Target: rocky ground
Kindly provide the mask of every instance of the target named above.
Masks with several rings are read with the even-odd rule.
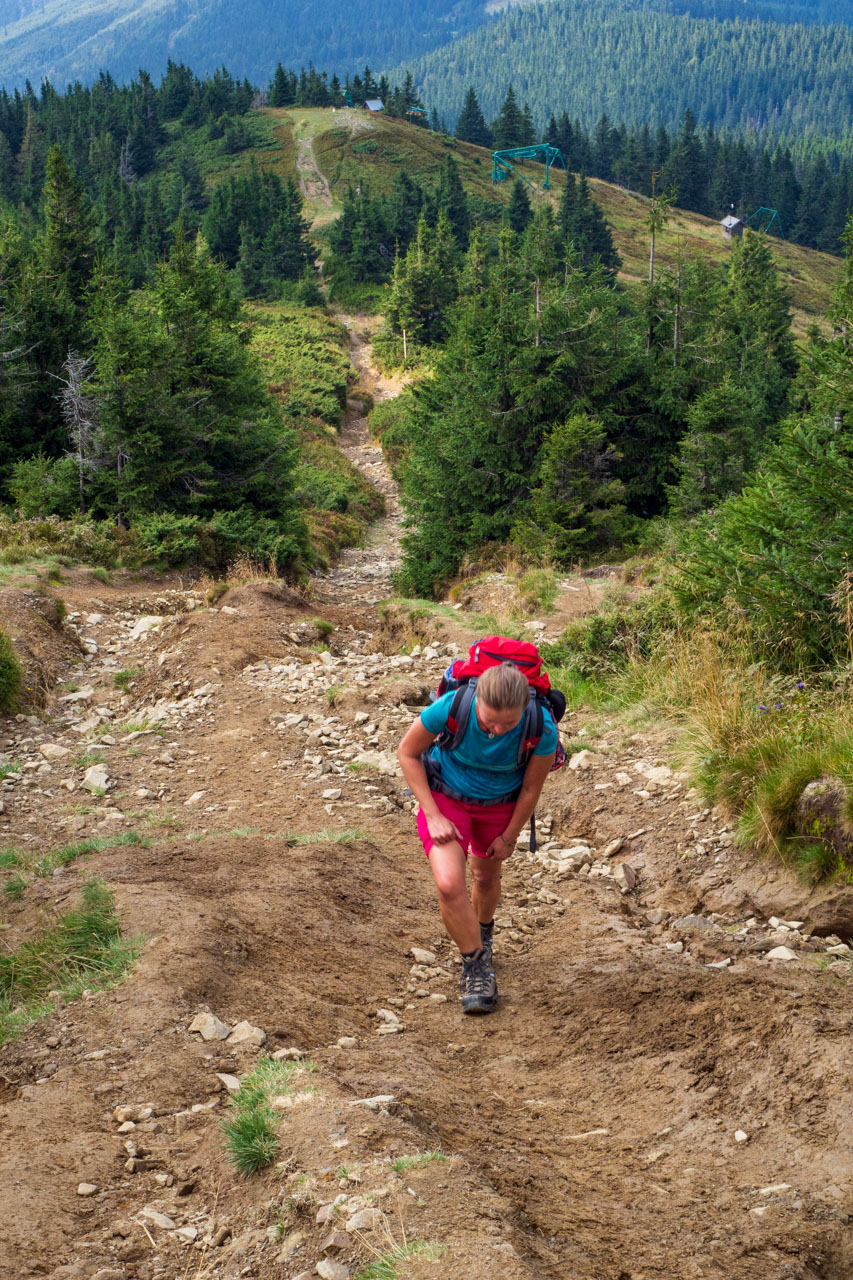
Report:
[[[851,896],[837,890],[816,894],[736,850],[729,830],[671,766],[666,737],[580,714],[571,718],[572,766],[548,781],[535,854],[522,842],[507,868],[494,948],[502,1000],[491,1018],[463,1019],[458,1008],[456,958],[442,930],[394,748],[447,663],[473,635],[462,610],[419,620],[375,608],[387,596],[401,527],[389,480],[352,401],[341,442],[393,500],[365,550],[351,553],[306,596],[257,580],[212,599],[204,583],[71,572],[53,589],[70,611],[58,620],[33,587],[6,588],[3,616],[51,687],[43,713],[4,723],[0,843],[39,855],[96,835],[105,847],[29,879],[22,897],[3,906],[3,943],[13,948],[72,901],[93,872],[114,888],[126,932],[140,939],[141,957],[123,985],[64,1004],[3,1050],[0,1062],[0,1275],[92,1280],[192,1277],[348,1280],[379,1256],[395,1255],[398,1280],[848,1280],[853,1268],[850,1058]],[[239,1178],[223,1154],[221,1124],[238,1081],[266,1053],[295,1062],[294,1087],[280,1098],[280,1158],[256,1178]],[[563,602],[589,590],[576,578],[563,583]],[[357,336],[353,350],[366,375],[367,348]]]

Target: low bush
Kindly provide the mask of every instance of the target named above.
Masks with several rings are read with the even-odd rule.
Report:
[[[631,665],[652,657],[679,629],[679,621],[672,598],[666,592],[653,593],[620,607],[610,607],[570,624],[557,642],[541,647],[547,665],[573,670],[583,677],[601,679],[623,672]]]
[[[9,714],[14,710],[20,690],[23,678],[23,669],[8,635],[0,628],[0,713]]]
[[[373,408],[369,417],[369,427],[372,434],[382,444],[383,453],[394,476],[399,482],[405,461],[411,445],[410,420],[410,398],[405,392],[396,398],[380,403]]]

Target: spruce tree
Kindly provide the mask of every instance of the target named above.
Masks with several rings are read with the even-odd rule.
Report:
[[[499,115],[492,125],[492,132],[495,148],[501,150],[525,145],[521,140],[524,136],[525,124],[515,96],[512,84],[510,83]]]
[[[509,201],[504,212],[504,221],[516,234],[521,235],[533,217],[532,207],[527,191],[527,184],[519,178],[515,178],[512,186]]]
[[[467,246],[470,227],[470,217],[467,198],[459,174],[459,170],[456,160],[448,154],[442,168],[438,189],[438,207],[447,217],[457,244],[463,251]]]
[[[492,145],[492,134],[487,125],[474,89],[471,85],[467,92],[464,104],[458,119],[454,135],[457,139],[488,148]]]

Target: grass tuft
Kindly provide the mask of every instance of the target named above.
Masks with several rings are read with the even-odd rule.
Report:
[[[124,691],[128,690],[132,681],[136,679],[142,672],[142,668],[128,668],[120,671],[115,674],[113,682],[116,687]]]
[[[290,846],[296,846],[327,842],[342,843],[351,843],[370,839],[368,833],[358,829],[342,831],[336,831],[324,829],[320,831],[307,833],[295,833],[285,837],[285,843]]]
[[[0,1044],[19,1033],[32,1021],[51,1008],[50,995],[58,990],[67,1001],[76,998],[86,989],[99,989],[113,985],[120,980],[138,953],[138,947],[121,937],[119,920],[111,891],[101,879],[93,877],[83,887],[80,906],[62,916],[52,925],[26,941],[15,951],[0,954]]]
[[[433,1163],[446,1163],[448,1158],[445,1153],[435,1150],[426,1151],[396,1158],[391,1162],[391,1166],[394,1171],[400,1173],[416,1168],[421,1168]]]
[[[377,1254],[377,1257],[356,1273],[355,1280],[402,1280],[401,1264],[414,1257],[420,1257],[431,1260],[440,1259],[448,1254],[448,1246],[439,1242],[415,1241],[393,1242],[390,1247]]]
[[[271,1104],[273,1098],[293,1093],[299,1076],[314,1073],[317,1065],[308,1061],[297,1063],[263,1057],[244,1080],[240,1090],[229,1102],[231,1117],[222,1124],[226,1154],[241,1176],[252,1176],[271,1163],[278,1153],[278,1129],[279,1117]]]

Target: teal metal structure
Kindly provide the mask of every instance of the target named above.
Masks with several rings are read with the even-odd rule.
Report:
[[[779,234],[781,238],[785,238],[783,231],[780,217],[777,210],[765,207],[760,207],[745,221],[744,225],[749,226],[754,220],[758,220],[758,227],[753,229],[758,229],[765,232],[769,232],[775,223]],[[766,216],[768,221],[763,221]]]
[[[560,149],[545,143],[538,145],[501,150],[493,152],[493,168],[492,179],[494,184],[506,179],[511,175],[519,177],[533,187],[534,183],[524,175],[517,172],[513,160],[531,159],[545,164],[545,173],[544,189],[550,189],[550,168],[554,163],[565,170],[565,165]]]

